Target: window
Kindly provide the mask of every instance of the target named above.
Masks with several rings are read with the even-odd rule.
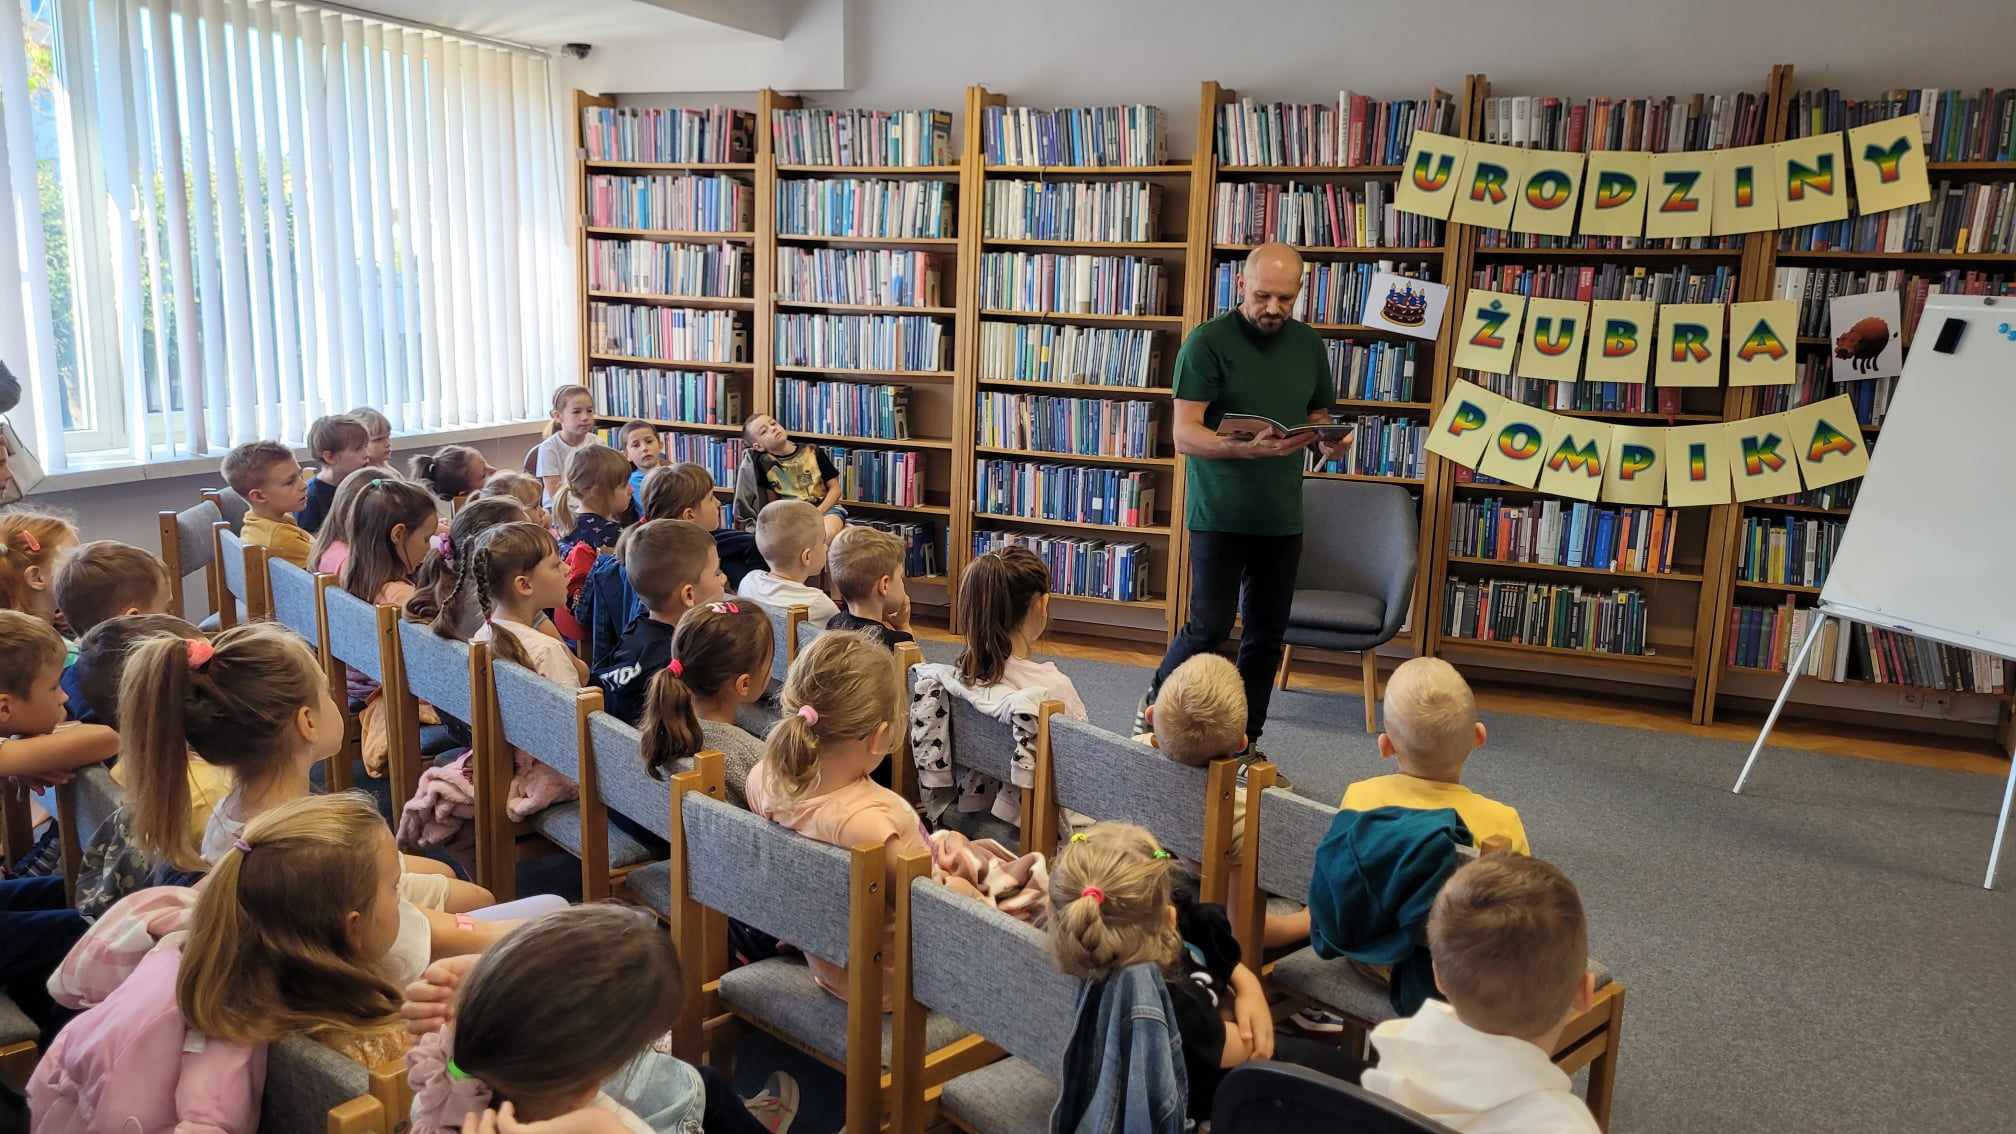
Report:
[[[381,408],[399,433],[482,425],[540,416],[546,390],[565,369],[561,296],[571,275],[550,75],[544,57],[305,4],[275,0],[0,0],[0,173],[10,205],[0,217],[0,355],[29,391],[15,422],[51,470],[104,461],[149,461],[215,454],[246,440],[275,437],[298,443],[312,418],[363,404]]]

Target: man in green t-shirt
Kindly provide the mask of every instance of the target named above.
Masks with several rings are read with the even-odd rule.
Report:
[[[1187,456],[1186,506],[1191,579],[1187,622],[1170,644],[1143,705],[1144,710],[1169,674],[1191,657],[1217,648],[1231,633],[1236,608],[1243,623],[1236,663],[1247,694],[1249,755],[1263,728],[1294,591],[1303,533],[1302,477],[1312,433],[1290,438],[1271,428],[1254,437],[1220,435],[1216,430],[1226,413],[1260,415],[1281,423],[1330,422],[1334,393],[1325,344],[1308,325],[1290,317],[1302,283],[1302,260],[1289,245],[1270,242],[1253,250],[1244,264],[1240,306],[1197,327],[1184,341],[1174,368],[1174,440],[1177,451]],[[1323,448],[1325,459],[1340,456],[1351,444],[1349,436]]]

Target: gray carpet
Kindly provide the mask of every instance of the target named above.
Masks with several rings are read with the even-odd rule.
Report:
[[[1980,883],[2002,784],[1996,778],[1768,748],[1743,797],[1728,792],[1748,746],[1541,717],[1490,714],[1491,743],[1472,758],[1465,783],[1519,809],[1536,853],[1558,864],[1576,880],[1590,916],[1592,948],[1629,988],[1612,1130],[1624,1134],[1747,1131],[2006,1131],[2015,1127],[2016,990],[2010,959],[2016,934],[2016,860],[2005,863],[2005,890],[1985,892]],[[1348,695],[1291,692],[1275,696],[1263,747],[1310,796],[1334,802],[1349,782],[1389,770],[1362,729],[1362,702]],[[1064,661],[1096,724],[1124,730],[1146,682],[1147,669],[1075,660]]]

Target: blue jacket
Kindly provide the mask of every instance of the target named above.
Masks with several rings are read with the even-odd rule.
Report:
[[[1185,1129],[1188,1089],[1180,1038],[1161,966],[1145,963],[1131,966],[1100,982],[1088,984],[1081,990],[1073,1035],[1065,1052],[1059,1097],[1049,1121],[1052,1134],[1180,1134]]]
[[[573,612],[585,635],[591,669],[606,667],[630,621],[644,614],[644,605],[629,581],[621,556],[610,555],[599,558],[573,602]],[[724,530],[713,534],[732,592],[748,572],[764,566],[750,533]]]
[[[1436,992],[1426,937],[1427,920],[1434,900],[1450,874],[1461,864],[1457,847],[1473,845],[1470,832],[1454,809],[1418,810],[1384,806],[1368,811],[1341,810],[1318,848],[1308,897],[1312,945],[1320,958],[1348,957],[1366,964],[1392,966],[1391,1004],[1403,1016],[1411,1016]]]

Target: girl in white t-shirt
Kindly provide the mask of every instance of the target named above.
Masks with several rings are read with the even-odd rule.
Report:
[[[558,637],[535,628],[542,611],[566,604],[567,571],[551,532],[527,520],[493,526],[477,538],[464,563],[457,590],[472,588],[483,622],[470,640],[491,643],[493,656],[522,666],[563,687],[574,690],[587,682],[587,668]],[[459,601],[459,594],[450,594],[449,603]]]
[[[1054,663],[1034,661],[1029,655],[1047,626],[1050,601],[1050,573],[1041,559],[1025,548],[1011,545],[988,553],[971,562],[961,580],[958,599],[967,647],[958,660],[959,677],[976,692],[991,686],[1038,692],[1039,699],[1061,701],[1072,719],[1087,720],[1087,711],[1072,682]]]
[[[594,434],[595,415],[592,392],[584,386],[571,384],[558,387],[553,395],[549,433],[531,453],[529,471],[541,479],[544,495],[543,504],[549,508],[565,474],[568,460],[576,450],[599,443]]]

